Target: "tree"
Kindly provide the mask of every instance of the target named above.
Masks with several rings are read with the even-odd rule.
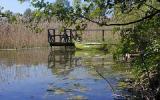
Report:
[[[6,10],[4,13],[7,18],[8,16],[8,18],[13,15],[13,12],[9,10]]]
[[[134,58],[131,63],[133,69],[132,69],[136,79],[135,86],[139,88],[142,92],[140,93],[146,98],[144,99],[154,100],[158,100],[158,99],[160,95],[160,90],[158,89],[160,86],[160,79],[159,81],[160,73],[160,54],[159,56],[160,50],[160,32],[159,34],[160,28],[160,19],[158,15],[149,20],[146,20],[136,24],[134,24],[134,27],[122,29],[121,32],[121,38],[122,36],[121,43],[121,47],[118,48],[118,53],[121,54],[127,54],[125,53],[131,54],[140,52],[140,55]]]
[[[27,8],[23,14],[23,22],[29,22],[33,21],[33,17],[34,18],[32,10],[29,8],[28,9]]]
[[[32,12],[30,8],[29,8],[25,10],[23,16],[26,17],[30,17],[32,14]]]
[[[81,1],[82,0],[73,0],[73,8],[75,9],[80,7]]]
[[[56,0],[55,5],[63,6],[65,8],[69,8],[70,6],[70,2],[67,0]]]
[[[17,22],[16,16],[14,15],[12,11],[8,10],[6,10],[3,14],[3,16],[8,18],[8,20],[10,23],[14,23]]]
[[[1,14],[3,9],[5,8],[0,6],[0,14]]]
[[[160,13],[160,1],[158,0],[84,0],[83,2],[79,0],[74,0],[75,4],[73,5],[69,7],[67,7],[68,3],[66,3],[66,0],[58,0],[54,3],[59,5],[56,9],[52,9],[55,8],[50,5],[52,4],[48,2],[44,2],[44,0],[38,1],[40,0],[30,0],[34,6],[34,7],[39,8],[39,10],[45,9],[47,8],[48,10],[48,6],[50,6],[49,11],[53,13],[49,13],[50,15],[53,14],[57,16],[57,19],[69,22],[72,24],[76,24],[75,22],[80,19],[83,20],[89,21],[97,24],[101,26],[117,26],[133,24],[139,22],[143,21],[143,20],[152,18],[154,16],[159,13]],[[137,17],[131,17],[133,18],[128,21],[128,20],[122,22],[116,19],[117,16],[122,15],[124,19],[129,18],[130,18],[131,14],[133,16],[132,13],[136,14],[137,13],[141,15],[141,17],[137,16]],[[113,14],[113,12],[115,17],[116,22],[112,23],[108,21],[107,15]],[[80,2],[82,6],[77,8],[76,6],[80,6],[76,4],[77,1],[77,4]],[[21,1],[26,1],[24,0],[18,0]],[[151,13],[147,14],[149,13],[147,12],[153,12]],[[64,4],[62,7],[62,3]]]

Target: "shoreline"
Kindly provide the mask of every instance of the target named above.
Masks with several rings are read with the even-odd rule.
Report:
[[[37,47],[25,48],[17,48],[13,49],[15,48],[11,49],[13,48],[7,49],[0,49],[0,51],[10,51],[23,50],[36,49],[37,49],[50,48],[49,46],[47,47]]]

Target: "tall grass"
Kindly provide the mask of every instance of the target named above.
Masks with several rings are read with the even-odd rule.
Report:
[[[46,22],[48,21],[42,22],[40,22],[37,26],[43,30],[39,32],[32,31],[29,27],[33,24],[28,23],[18,22],[19,23],[15,23],[9,24],[11,23],[0,24],[0,49],[17,49],[24,48],[41,47],[48,47],[47,30],[49,28],[60,28],[62,25],[63,24],[55,20],[50,21],[52,22]],[[93,32],[86,31],[82,31],[83,35],[82,37],[85,43],[86,42],[96,42],[94,41],[100,42],[102,39],[102,35],[101,31],[91,31]],[[105,31],[105,42],[115,42],[114,38],[118,39],[118,35],[114,35],[110,32],[112,31]],[[106,27],[100,27],[95,24],[91,23],[89,23],[87,28],[90,29],[106,29]]]
[[[9,24],[11,23],[0,24],[0,49],[16,49],[23,48],[40,47],[46,47],[48,46],[47,33],[47,29],[50,28],[54,28],[59,26],[61,24],[56,23],[52,23],[44,22],[45,23],[41,23],[36,26],[43,30],[39,32],[35,32],[35,31],[30,29],[29,27],[28,29],[28,27],[33,24],[16,23]]]

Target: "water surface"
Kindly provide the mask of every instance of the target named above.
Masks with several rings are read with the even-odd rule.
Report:
[[[55,50],[51,52],[49,49],[32,49],[30,50],[4,51],[0,51],[0,99],[3,100],[69,100],[77,100],[75,99],[82,100],[112,100],[114,99],[113,95],[117,88],[117,84],[120,78],[124,76],[121,71],[125,71],[122,69],[117,71],[117,65],[113,62],[112,55],[103,53],[104,52],[87,51]],[[121,94],[120,92],[117,93]]]

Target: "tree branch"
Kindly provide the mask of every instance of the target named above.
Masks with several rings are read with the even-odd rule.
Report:
[[[86,17],[82,15],[79,15],[80,17],[85,19],[89,21],[97,24],[101,26],[123,26],[132,24],[140,22],[146,19],[150,19],[156,15],[156,14],[160,13],[160,10],[158,10],[153,13],[147,16],[145,16],[140,19],[133,21],[125,23],[115,23],[109,24],[101,22],[103,23],[101,23]]]
[[[155,10],[159,10],[151,5],[145,3],[143,4]]]

